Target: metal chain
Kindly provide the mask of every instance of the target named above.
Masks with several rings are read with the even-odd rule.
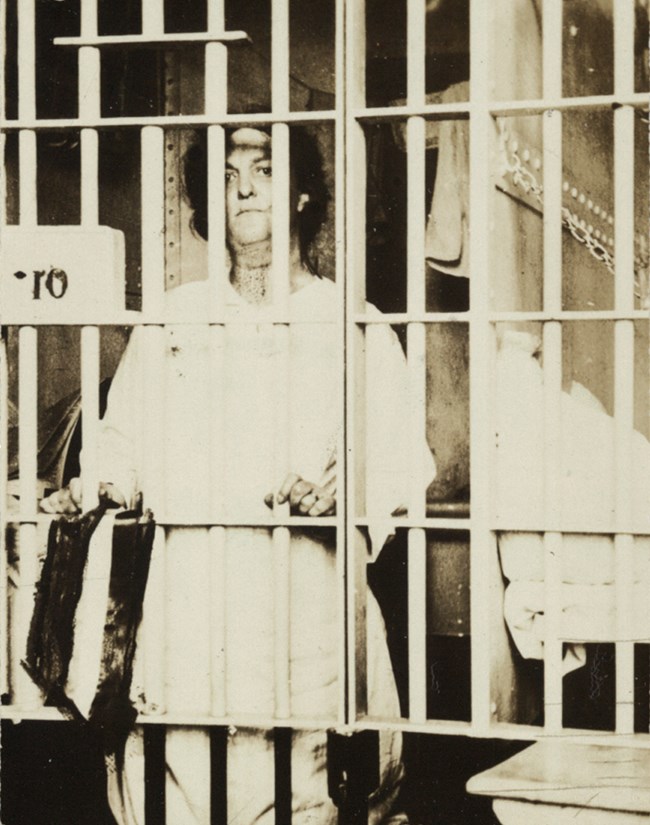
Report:
[[[579,243],[585,246],[594,258],[605,265],[611,274],[615,274],[614,256],[607,247],[589,230],[584,221],[580,221],[577,216],[566,207],[562,207],[561,214],[562,224]],[[514,185],[535,198],[543,212],[543,186],[537,179],[535,175],[522,161],[516,149],[504,153],[506,159],[505,170],[511,174]],[[648,269],[649,259],[645,239],[641,236],[638,240],[635,251],[635,295],[641,302],[642,308],[647,308],[650,300],[650,294],[648,286]],[[507,141],[502,131],[500,135],[504,150],[507,145]]]

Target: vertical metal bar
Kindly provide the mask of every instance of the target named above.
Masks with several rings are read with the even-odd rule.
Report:
[[[143,407],[147,414],[142,416],[141,447],[142,478],[138,479],[143,496],[143,505],[151,510],[158,521],[164,521],[170,508],[169,498],[175,491],[167,489],[165,482],[171,477],[165,470],[163,447],[165,443],[165,327],[155,325],[143,327],[140,332],[143,351],[142,369]],[[166,535],[164,526],[156,526],[153,549],[145,601],[142,639],[144,651],[145,694],[147,698],[147,711],[152,714],[164,712],[166,702],[165,691],[165,649],[163,641],[166,637]],[[162,282],[164,272],[161,268],[158,276]]]
[[[470,362],[470,483],[471,489],[470,570],[471,655],[472,727],[476,732],[489,730],[490,721],[490,675],[492,664],[489,630],[489,620],[492,607],[488,573],[490,560],[487,556],[492,545],[490,539],[490,467],[492,459],[494,435],[490,412],[491,404],[493,332],[489,325],[490,243],[491,161],[489,148],[491,143],[493,124],[489,111],[490,65],[489,35],[490,31],[489,5],[481,0],[470,0],[470,97],[472,108],[470,123],[470,208],[471,224],[470,259],[485,274],[470,279],[470,310],[471,314],[469,340]]]
[[[612,4],[614,28],[614,94],[620,97],[634,92],[635,62],[635,0],[617,0]]]
[[[426,88],[425,60],[426,56],[426,0],[407,0],[407,95],[409,105],[419,106],[424,103]]]
[[[224,527],[211,527],[209,533],[210,548],[209,555],[210,592],[211,596],[210,609],[211,681],[211,714],[218,717],[226,716],[228,705],[226,671],[226,601],[227,597],[226,562],[226,531]]]
[[[81,331],[81,389],[82,411],[82,442],[83,450],[81,456],[82,507],[85,512],[97,505],[99,480],[97,461],[97,452],[99,425],[100,335],[99,328],[94,326],[84,326]]]
[[[37,510],[37,446],[38,424],[37,406],[38,394],[37,349],[37,329],[25,326],[21,328],[19,334],[19,471],[20,510],[21,520],[34,521]]]
[[[339,420],[344,423],[346,410],[346,386],[347,366],[345,361],[346,341],[346,325],[345,308],[346,284],[345,269],[346,257],[345,144],[346,135],[345,120],[346,65],[345,60],[345,0],[336,0],[335,21],[335,104],[336,111],[335,127],[335,195],[334,199],[335,217],[335,270],[337,293],[337,305],[341,310],[337,318],[339,355],[342,367],[339,376]],[[346,678],[346,621],[345,556],[347,516],[346,506],[348,487],[348,464],[345,427],[341,427],[336,446],[337,501],[336,522],[336,548],[338,640],[338,697],[337,720],[340,725],[345,724],[347,691]]]
[[[210,284],[210,318],[222,317],[225,309],[225,288],[227,279],[225,221],[225,182],[224,175],[226,148],[224,127],[212,124],[207,131],[208,184],[208,277]],[[216,716],[225,716],[228,707],[226,669],[227,534],[224,527],[211,527],[209,531],[210,548],[208,573],[210,579],[211,713]],[[210,500],[213,517],[223,517],[225,509],[225,479],[222,471],[225,446],[225,398],[227,389],[225,385],[225,360],[227,329],[223,324],[213,324],[210,329],[210,397],[212,426],[210,430]],[[208,117],[218,117],[227,113],[227,76],[228,54],[224,43],[207,43],[205,49],[205,112]],[[223,0],[208,0],[208,32],[221,33],[225,27],[225,10]]]
[[[408,631],[409,661],[409,716],[412,721],[423,722],[426,718],[426,537],[424,529],[410,528],[408,536]],[[409,498],[409,517],[413,519],[423,519],[426,513],[425,504],[426,485],[422,470],[423,447],[426,437],[426,344],[424,324],[410,322],[408,328],[408,354],[410,423],[411,439],[411,488]],[[423,215],[419,214],[419,220],[423,223]]]
[[[21,120],[33,120],[36,116],[36,68],[35,17],[35,0],[21,0],[17,3],[18,23],[17,37],[18,57],[18,115]]]
[[[634,647],[632,629],[633,600],[631,596],[634,580],[634,540],[630,532],[632,516],[632,435],[634,424],[634,371],[629,366],[634,363],[634,321],[615,321],[614,425],[615,429],[615,499],[616,534],[614,540],[615,564],[617,634],[616,655],[616,732],[621,733],[634,733]]]
[[[164,33],[165,28],[164,17],[164,0],[143,0],[142,5],[142,33],[153,39]]]
[[[8,694],[10,681],[9,660],[8,584],[7,531],[6,515],[0,518],[0,694]],[[3,504],[5,514],[8,500],[8,451],[7,447],[8,431],[8,367],[5,332],[0,328],[0,500]],[[0,216],[0,230],[3,220]]]
[[[18,4],[18,111],[19,119],[31,120],[36,117],[36,59],[35,36],[35,0],[25,0]],[[37,225],[37,167],[36,134],[31,131],[21,130],[19,134],[19,188],[20,222],[25,225]]]
[[[635,180],[634,123],[635,115],[632,107],[626,106],[614,110],[614,219],[615,241],[615,304],[617,310],[626,312],[634,309],[634,200]]]
[[[555,733],[562,727],[562,644],[560,639],[562,535],[559,531],[560,502],[558,496],[560,463],[562,360],[562,328],[560,323],[550,322],[543,329],[544,421],[544,470],[545,522],[547,529],[544,536],[545,607],[544,676],[545,728]],[[543,247],[544,253],[544,309],[549,312],[560,311],[562,304],[562,117],[560,111],[550,110],[543,114],[544,190]],[[562,96],[562,28],[563,0],[545,0],[543,7],[543,93],[546,98]]]
[[[273,175],[272,250],[272,300],[276,315],[287,316],[292,262],[290,247],[290,135],[287,123],[275,123],[272,128]],[[274,602],[275,712],[278,719],[288,718],[291,712],[290,689],[290,548],[291,540],[289,528],[276,526],[273,530],[274,573]],[[274,473],[280,485],[290,472],[289,462],[290,344],[290,328],[288,323],[275,323],[273,329],[276,371],[276,392],[274,438]],[[288,56],[279,54],[280,50],[288,51],[288,31],[289,19],[288,4],[282,0],[277,4],[273,4],[273,42],[272,92],[274,114],[288,110]],[[289,515],[289,504],[274,506],[274,511],[281,519]]]
[[[37,137],[35,132],[22,129],[19,133],[19,206],[20,222],[22,226],[30,225],[34,226],[38,223],[37,210]]]
[[[355,324],[354,314],[365,310],[366,280],[366,139],[363,127],[354,117],[354,112],[366,103],[365,53],[366,45],[365,0],[345,4],[344,45],[346,65],[344,106],[345,110],[345,226],[346,236],[345,265],[346,365],[345,404],[345,453],[348,458],[345,483],[346,533],[345,558],[346,592],[347,720],[352,723],[367,712],[367,650],[365,621],[366,599],[366,550],[365,541],[356,526],[356,519],[366,511],[366,425],[365,346],[363,330]]]
[[[37,330],[32,327],[22,327],[19,333],[19,485],[20,507],[18,592],[16,596],[16,618],[12,659],[12,679],[16,703],[24,707],[34,707],[40,704],[39,692],[20,666],[20,662],[25,654],[25,648],[33,607],[33,593],[38,574],[38,537],[36,525],[37,497],[37,441],[38,425],[37,406],[38,390],[37,367]]]
[[[98,441],[100,363],[100,333],[97,327],[85,326],[81,332],[81,376],[82,422],[82,507],[86,511],[97,505],[98,491],[97,445]],[[81,129],[81,222],[83,226],[94,226],[98,224],[99,212],[99,189],[98,182],[99,168],[97,131],[90,129]],[[79,51],[79,117],[98,118],[100,109],[100,54],[97,48],[82,47]],[[97,0],[84,0],[81,7],[81,32],[84,37],[97,34]]]
[[[275,115],[288,113],[290,104],[289,87],[290,41],[290,19],[289,0],[275,0],[272,4],[272,44],[271,65],[272,75],[271,79],[272,89],[272,107]]]
[[[562,649],[560,620],[562,608],[561,596],[562,576],[562,535],[559,529],[561,505],[558,480],[560,476],[561,436],[562,336],[562,326],[558,321],[544,324],[543,342],[544,422],[544,510],[546,530],[544,535],[545,611],[544,666],[544,685],[545,729],[556,733],[562,728]]]
[[[144,317],[153,316],[159,321],[164,305],[164,275],[165,267],[164,244],[164,130],[158,127],[149,126],[142,128],[141,137],[141,224],[142,246],[142,301]]]
[[[543,119],[544,188],[543,243],[544,265],[544,287],[543,291],[544,309],[548,312],[559,312],[562,307],[562,225],[561,220],[562,198],[562,115],[560,111],[553,110],[544,112]]]
[[[409,717],[412,722],[422,722],[426,721],[427,709],[426,639],[426,535],[424,529],[410,528],[408,538],[408,649],[409,671]]]
[[[81,13],[80,30],[83,36],[92,36],[97,34],[97,0],[82,0],[81,5]],[[79,51],[84,51],[84,47]]]
[[[631,640],[633,571],[634,567],[634,539],[629,533],[632,514],[632,450],[631,437],[634,424],[634,372],[630,365],[634,363],[634,325],[632,321],[615,321],[615,360],[614,394],[615,440],[615,510],[616,518],[615,555],[617,635],[616,654],[616,733],[632,733],[634,729],[634,644]],[[634,308],[634,219],[635,187],[634,164],[634,110],[630,107],[620,107],[614,113],[615,308],[626,313]],[[620,97],[634,91],[635,66],[634,62],[635,0],[618,0],[613,4],[614,26],[614,94]]]
[[[141,133],[141,226],[142,248],[142,302],[144,318],[159,321],[164,308],[164,281],[165,265],[164,242],[164,132],[160,127],[145,127]],[[144,505],[150,508],[158,519],[164,518],[167,507],[163,462],[165,392],[164,381],[164,359],[165,329],[159,326],[147,326],[142,329],[143,365],[142,383],[144,396],[143,405],[148,415],[143,416],[141,489],[144,497]],[[145,606],[145,622],[143,627],[145,688],[149,713],[162,713],[165,707],[165,652],[161,639],[165,638],[166,601],[165,596],[166,567],[165,558],[165,529],[159,525],[156,529]],[[158,3],[143,3],[143,13],[154,14]],[[155,36],[156,20],[149,19],[148,33]]]
[[[542,57],[543,83],[543,94],[545,98],[558,98],[562,96],[563,55],[562,46],[563,0],[544,0],[542,7],[542,30],[543,34]]]

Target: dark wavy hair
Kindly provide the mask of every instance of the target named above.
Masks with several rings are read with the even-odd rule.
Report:
[[[291,126],[290,131],[290,161],[298,193],[310,196],[297,218],[301,261],[313,274],[318,274],[310,257],[310,248],[326,218],[330,195],[325,179],[322,156],[315,137],[302,126]],[[193,230],[204,239],[208,239],[207,194],[207,158],[206,135],[204,131],[197,133],[196,139],[186,152],[184,159],[184,190],[186,198],[193,212],[191,223]],[[240,127],[226,129],[226,156],[230,150],[232,134]],[[254,126],[260,131],[270,134],[270,128],[265,126]]]

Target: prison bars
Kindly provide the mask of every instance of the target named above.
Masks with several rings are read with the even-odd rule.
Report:
[[[35,145],[35,139],[33,134],[29,137],[25,135],[23,140],[23,135],[25,134],[24,132],[22,136],[21,134],[21,150],[24,148],[22,147],[23,141],[26,145],[25,148],[25,152],[24,156],[25,160],[21,160],[21,162],[28,166],[27,161],[29,157],[30,150],[30,146],[29,141],[33,139],[34,141],[34,147]],[[476,111],[477,116],[473,120],[473,131],[475,127],[476,127],[481,116],[480,111],[480,106]],[[28,202],[28,198],[24,198],[22,192],[21,193],[21,208],[25,203],[26,207],[27,211],[29,209]],[[551,315],[555,316],[559,314],[561,314],[559,310],[555,309],[551,310],[547,310],[545,307],[545,310],[549,316]],[[620,235],[624,230],[622,227],[619,231],[618,225],[617,227],[617,247],[619,247],[619,240],[618,240]],[[625,309],[623,305],[619,306],[618,301],[617,304],[617,311],[621,312],[621,313],[625,314]],[[621,396],[619,397],[625,396],[627,390],[624,390],[620,389],[622,390],[617,390],[617,396]],[[623,219],[619,217],[622,211],[617,208],[616,212],[617,216],[617,219],[622,223]],[[21,174],[21,180],[26,180],[27,182],[30,178],[24,178]],[[35,163],[34,163],[31,168],[35,170],[36,166]],[[34,197],[33,207],[35,213],[35,199]],[[617,364],[622,362],[620,360],[619,362],[619,358],[617,355]],[[477,306],[473,298],[472,304],[473,302],[473,306]],[[620,117],[619,120],[624,121],[624,117]],[[358,316],[356,316],[355,320],[355,324],[357,322]],[[23,158],[23,152],[21,151],[21,159]],[[628,346],[629,348],[629,344],[624,344],[623,347]],[[489,316],[487,320],[491,320],[493,319]],[[358,270],[353,270],[354,274]],[[619,420],[623,420],[623,415]],[[480,132],[480,126],[479,124],[478,129]],[[26,211],[25,214],[27,215],[29,213]],[[286,119],[290,119],[288,115]],[[626,113],[625,117],[629,116]],[[622,450],[622,453],[624,453],[624,450]],[[361,522],[357,522],[358,525]],[[22,118],[22,113],[21,115],[21,120]],[[617,158],[618,156],[619,152],[618,154],[617,152]],[[463,107],[459,107],[457,108],[461,108]],[[358,125],[358,123],[354,125]],[[622,357],[621,355],[621,359],[622,361]],[[628,395],[629,397],[629,393],[627,393]],[[474,110],[473,113],[474,115]],[[475,386],[477,385],[472,385]],[[475,692],[474,690],[473,693]]]

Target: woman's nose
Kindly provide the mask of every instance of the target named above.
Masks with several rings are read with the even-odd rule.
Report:
[[[256,193],[255,192],[253,181],[251,176],[245,173],[240,175],[238,179],[239,184],[238,189],[238,196],[243,199],[247,198]]]

